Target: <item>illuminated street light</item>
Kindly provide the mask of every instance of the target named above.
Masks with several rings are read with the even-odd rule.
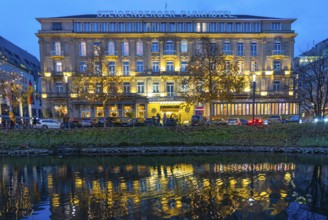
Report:
[[[253,74],[252,85],[253,92],[253,96],[252,111],[252,123],[254,123],[255,109],[255,99],[256,83],[256,76],[257,75]]]

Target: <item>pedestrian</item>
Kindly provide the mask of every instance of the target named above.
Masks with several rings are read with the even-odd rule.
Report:
[[[16,119],[14,115],[13,117],[11,117],[10,122],[10,126],[13,130],[15,128],[16,124]]]
[[[69,126],[69,118],[67,114],[63,117],[63,123],[65,128],[67,129]]]
[[[161,118],[158,112],[156,115],[156,126],[159,126],[160,124],[160,120]]]
[[[166,113],[164,113],[163,118],[163,128],[165,126],[167,118]]]
[[[35,128],[36,127],[37,119],[34,115],[32,121],[32,127]]]

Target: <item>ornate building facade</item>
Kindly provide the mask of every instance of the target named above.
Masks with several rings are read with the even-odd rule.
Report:
[[[27,52],[1,36],[0,37],[0,122],[1,124],[3,119],[6,120],[11,113],[17,117],[17,119],[25,119],[32,118],[34,116],[41,117],[41,110],[40,83],[39,79],[40,75],[40,63],[37,58]]]
[[[42,95],[44,106],[44,115],[59,117],[67,112],[67,104],[71,116],[78,117],[118,116],[123,117],[131,113],[137,117],[151,117],[158,113],[175,114],[182,123],[190,121],[191,115],[196,114],[208,115],[209,103],[202,103],[190,108],[183,107],[184,99],[179,95],[181,75],[186,74],[187,63],[197,50],[197,42],[202,37],[207,37],[220,46],[228,62],[233,59],[238,60],[239,69],[246,75],[247,82],[243,92],[236,95],[233,101],[228,103],[217,99],[214,104],[214,114],[222,117],[239,116],[247,117],[251,115],[254,107],[255,115],[263,116],[275,114],[285,115],[298,114],[299,108],[297,103],[293,101],[294,91],[294,81],[291,70],[294,51],[294,39],[296,35],[291,26],[295,19],[287,19],[240,15],[234,15],[222,13],[216,14],[164,14],[152,12],[138,13],[128,12],[116,14],[108,13],[50,18],[37,18],[41,25],[41,29],[36,33],[39,39],[42,76]],[[128,92],[130,98],[116,101],[104,109],[101,104],[93,106],[86,102],[78,102],[74,93],[70,91],[72,81],[78,72],[82,72],[86,67],[86,59],[94,53],[94,47],[101,45],[106,49],[106,57],[105,61],[110,71],[123,78],[123,92]],[[253,94],[251,81],[256,78],[255,104],[253,105]],[[65,84],[64,77],[69,80]]]

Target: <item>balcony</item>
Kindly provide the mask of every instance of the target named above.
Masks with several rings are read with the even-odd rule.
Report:
[[[48,98],[66,98],[67,95],[66,92],[62,91],[64,92],[52,92],[46,93]]]
[[[52,76],[57,77],[63,77],[64,76],[63,71],[53,71],[52,74]]]
[[[285,55],[284,52],[284,50],[273,50],[272,53],[272,55]]]
[[[118,56],[118,51],[105,51],[105,56]]]
[[[176,50],[164,50],[164,53],[162,54],[167,55],[176,55]]]
[[[51,57],[55,57],[59,58],[60,57],[64,57],[64,51],[60,51],[56,50],[54,51],[50,51],[50,55]]]
[[[118,57],[118,51],[104,51],[105,57],[108,59],[117,59]]]
[[[233,50],[223,50],[223,54],[227,56],[229,56],[233,55]]]

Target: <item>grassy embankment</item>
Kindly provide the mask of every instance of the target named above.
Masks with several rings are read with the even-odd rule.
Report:
[[[173,128],[151,127],[121,128],[92,128],[84,129],[56,130],[31,129],[25,130],[0,130],[0,149],[17,148],[41,148],[64,147],[76,147],[80,148],[93,147],[132,146],[175,146],[188,145],[193,146],[197,145],[218,146],[276,146],[321,147],[328,147],[328,125],[322,124],[290,124],[286,125],[262,126],[259,127],[247,126],[196,127],[183,127]]]

